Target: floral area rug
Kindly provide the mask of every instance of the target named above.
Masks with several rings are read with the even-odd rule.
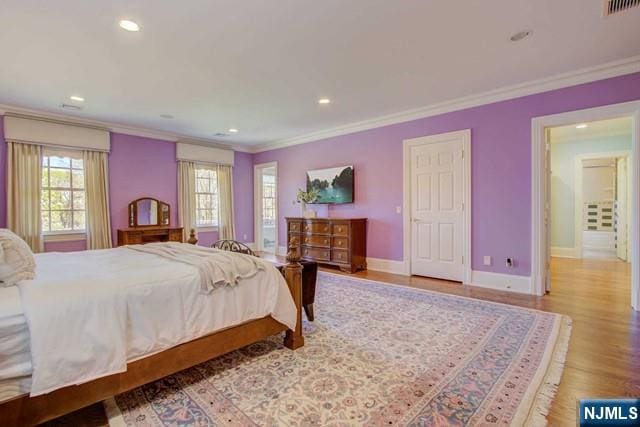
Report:
[[[304,323],[305,347],[291,351],[282,346],[282,336],[276,336],[121,395],[105,403],[111,426],[216,426],[220,425],[309,426],[391,425],[432,426],[497,425],[542,425],[560,379],[570,333],[570,320],[565,316],[473,299],[397,286],[328,273],[319,273],[315,307],[316,321]]]

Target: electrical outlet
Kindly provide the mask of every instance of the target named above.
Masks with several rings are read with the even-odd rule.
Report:
[[[397,206],[396,209],[396,213],[399,214],[400,214],[402,210],[400,206]]]
[[[247,241],[247,234],[243,234],[243,237],[244,241]]]
[[[506,267],[511,268],[515,267],[514,266],[514,262],[513,258],[509,257],[507,258],[505,263]]]
[[[487,266],[490,266],[492,264],[492,260],[491,256],[484,256],[483,259],[483,264]]]

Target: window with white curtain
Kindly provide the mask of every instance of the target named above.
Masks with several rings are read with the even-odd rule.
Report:
[[[42,234],[60,234],[85,232],[86,216],[85,204],[84,171],[82,152],[46,150],[43,155],[42,174],[41,212],[42,218]]]
[[[218,227],[218,208],[219,204],[217,175],[216,168],[211,166],[196,165],[196,183],[195,187],[196,191],[196,225],[199,227]]]

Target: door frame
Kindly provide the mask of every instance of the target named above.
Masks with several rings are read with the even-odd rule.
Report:
[[[583,160],[606,158],[627,158],[629,163],[631,158],[631,151],[627,150],[622,150],[618,151],[602,152],[576,155],[574,161],[574,249],[574,256],[577,258],[582,258],[582,248],[583,240],[582,235],[583,211],[582,206],[584,202],[583,193],[583,184],[582,180],[583,176],[582,164]],[[629,175],[628,170],[626,175]]]
[[[262,220],[262,179],[262,170],[268,168],[275,167],[276,196],[275,213],[275,247],[274,254],[278,255],[278,251],[279,207],[279,195],[278,172],[278,167],[277,160],[273,162],[263,163],[254,165],[254,247],[256,251],[263,251]]]
[[[545,163],[545,128],[623,117],[632,117],[632,139],[631,168],[632,184],[639,183],[640,174],[640,101],[622,103],[532,118],[532,155],[531,188],[532,206],[531,229],[531,273],[532,293],[541,296],[545,293],[546,262],[545,255],[549,253],[548,242],[544,232],[546,189],[544,185],[544,180],[546,172]],[[631,305],[636,310],[640,310],[640,264],[637,260],[640,243],[640,215],[633,215],[630,219],[631,231]],[[631,212],[640,212],[640,185],[634,185],[632,189]]]
[[[462,130],[420,137],[403,140],[403,256],[404,274],[410,276],[412,271],[411,266],[412,229],[411,224],[411,174],[410,151],[411,147],[435,143],[446,142],[447,139],[461,139],[463,144],[463,198],[464,202],[463,217],[463,284],[470,284],[472,271],[471,248],[471,158],[472,154],[471,145],[471,128]]]

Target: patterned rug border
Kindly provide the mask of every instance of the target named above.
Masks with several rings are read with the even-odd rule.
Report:
[[[414,292],[419,292],[458,299],[470,300],[486,304],[499,306],[531,312],[550,314],[554,315],[557,319],[554,326],[555,341],[553,345],[548,346],[543,357],[544,363],[548,367],[543,372],[539,372],[534,379],[529,390],[521,402],[513,421],[518,425],[547,425],[547,416],[557,392],[565,365],[572,329],[572,320],[569,316],[559,313],[514,305],[501,302],[490,301],[478,298],[419,288],[406,285],[350,276],[332,272],[322,271],[318,275],[328,275],[354,282],[369,282],[381,287],[390,286]],[[127,427],[124,417],[113,396],[103,401],[103,405],[108,421],[109,427]]]

